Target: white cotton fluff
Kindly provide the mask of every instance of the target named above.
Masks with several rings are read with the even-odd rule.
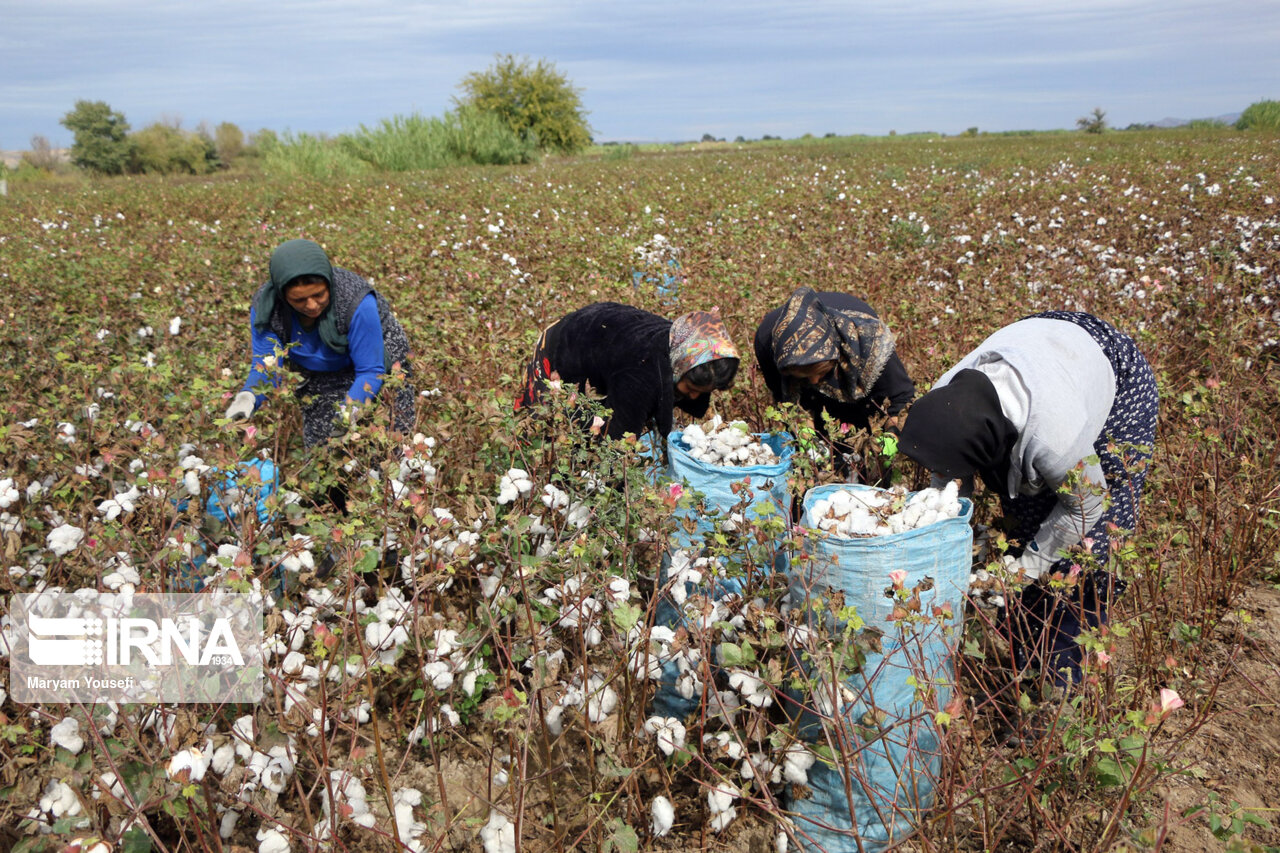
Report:
[[[57,819],[66,816],[74,816],[80,814],[83,809],[74,789],[61,780],[51,780],[46,787],[38,803],[39,809]]]
[[[290,853],[291,848],[289,842],[283,834],[274,828],[263,827],[258,830],[256,838],[259,842],[258,853]]]
[[[644,730],[654,736],[658,746],[665,755],[671,756],[676,749],[682,748],[685,744],[686,738],[686,728],[678,719],[671,717],[663,717],[655,716],[649,718],[644,725]]]
[[[656,796],[651,805],[651,827],[654,837],[660,837],[666,835],[670,830],[674,821],[674,808],[670,801],[664,796]]]
[[[47,548],[59,557],[64,556],[77,548],[83,540],[85,533],[84,529],[68,524],[63,524],[56,527],[47,534],[46,541]]]
[[[84,740],[80,733],[80,726],[77,720],[71,717],[67,717],[51,728],[50,733],[51,743],[56,746],[65,748],[73,754],[77,754],[84,748]]]
[[[480,837],[486,853],[515,853],[516,849],[515,836],[515,827],[505,816],[495,810],[490,815],[488,822],[480,831]]]
[[[527,497],[532,493],[533,483],[527,471],[516,468],[508,470],[501,478],[499,486],[499,495],[496,501],[500,504],[506,504],[511,503],[520,498]]]
[[[902,486],[887,490],[878,489],[837,490],[814,502],[808,511],[809,524],[830,535],[841,538],[858,538],[896,534],[928,526],[943,520],[957,517],[961,511],[957,484],[953,481],[942,490],[927,488],[908,497]]]
[[[175,336],[179,334],[181,329],[182,321],[181,317],[176,316],[170,319],[168,331],[171,336]]]
[[[13,478],[0,479],[0,510],[7,509],[19,500],[20,496],[20,492],[16,487]]]
[[[738,691],[747,702],[757,707],[770,707],[773,703],[772,691],[769,685],[752,673],[735,669],[730,674],[729,683],[732,688]]]
[[[130,513],[135,510],[137,500],[142,496],[136,485],[123,492],[116,493],[113,498],[101,502],[96,509],[103,515],[105,521],[113,521],[121,515]]]
[[[799,784],[807,784],[807,773],[815,762],[817,756],[800,744],[792,744],[785,750],[784,759],[783,774],[786,781]]]
[[[736,810],[733,804],[740,795],[739,791],[726,785],[722,785],[717,787],[709,789],[707,795],[709,811],[711,816],[710,825],[714,832],[718,833],[723,831],[736,817]]]
[[[167,774],[173,781],[183,784],[200,781],[209,767],[211,758],[199,749],[193,747],[179,751],[172,756],[167,768]]]
[[[691,457],[711,465],[730,467],[742,467],[777,464],[778,457],[771,447],[757,440],[744,421],[724,422],[718,414],[701,425],[693,424],[683,430],[681,441],[686,446]]]

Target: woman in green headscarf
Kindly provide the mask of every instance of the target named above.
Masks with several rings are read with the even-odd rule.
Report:
[[[308,447],[323,443],[334,431],[340,404],[367,405],[377,397],[385,375],[397,368],[410,377],[408,339],[384,298],[360,275],[332,265],[323,248],[310,240],[296,239],[281,244],[271,255],[269,279],[256,292],[250,312],[252,360],[248,379],[227,410],[227,418],[248,418],[265,399],[259,388],[273,381],[266,371],[268,363],[288,348],[285,364],[305,377],[296,394],[302,403],[304,442]],[[407,383],[398,389],[393,404],[393,425],[404,433],[413,427],[415,390]]]

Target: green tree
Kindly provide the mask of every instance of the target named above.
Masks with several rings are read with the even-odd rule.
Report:
[[[1107,128],[1107,124],[1105,120],[1106,113],[1101,107],[1095,107],[1091,114],[1077,119],[1076,125],[1078,129],[1087,133],[1100,134]]]
[[[157,122],[132,135],[133,148],[130,163],[130,171],[155,174],[206,174],[214,169],[217,161],[212,141],[196,133],[183,131],[171,125]]]
[[[214,131],[214,140],[218,158],[224,166],[229,166],[233,160],[243,152],[245,145],[245,138],[243,132],[236,124],[229,122],[221,122]]]
[[[454,99],[456,106],[473,106],[480,111],[497,113],[518,136],[535,140],[539,148],[569,153],[579,152],[591,143],[591,135],[578,90],[549,62],[539,59],[537,63],[508,54],[498,56],[493,66],[484,71],[469,73],[459,85],[463,95]]]
[[[128,135],[129,125],[123,114],[112,110],[108,104],[102,101],[78,100],[73,109],[62,118],[60,123],[74,134],[74,142],[71,151],[72,162],[79,167],[98,174],[116,175],[124,173],[130,159],[131,143]]]
[[[1264,100],[1254,103],[1245,109],[1236,123],[1235,128],[1241,130],[1261,130],[1275,132],[1280,132],[1280,101],[1272,100]]]

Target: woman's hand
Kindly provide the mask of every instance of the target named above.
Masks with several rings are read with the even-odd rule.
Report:
[[[253,413],[255,405],[255,396],[251,391],[243,390],[237,393],[225,414],[228,419],[235,420],[248,419]]]

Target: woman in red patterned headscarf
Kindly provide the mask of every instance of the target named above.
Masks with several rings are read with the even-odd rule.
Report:
[[[559,380],[603,396],[604,405],[611,411],[604,431],[612,438],[641,433],[651,421],[664,438],[673,428],[673,406],[699,419],[706,414],[711,393],[732,386],[739,363],[738,354],[717,311],[696,311],[680,316],[674,322],[646,311],[614,302],[599,302],[574,311],[541,332],[516,409],[536,404],[552,381]]]

